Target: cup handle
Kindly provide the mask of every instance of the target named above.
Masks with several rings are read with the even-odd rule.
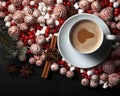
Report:
[[[106,39],[109,40],[116,40],[116,35],[110,35],[112,34],[108,35],[105,35]]]

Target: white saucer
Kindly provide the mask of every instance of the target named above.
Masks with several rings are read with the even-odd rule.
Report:
[[[112,43],[110,41],[104,40],[103,43],[99,49],[95,52],[91,54],[82,54],[74,50],[70,44],[69,39],[69,33],[70,29],[75,22],[80,20],[83,19],[87,19],[91,20],[95,22],[104,30],[104,34],[110,34],[110,31],[106,24],[101,19],[96,16],[90,14],[84,13],[82,14],[78,14],[71,17],[67,19],[63,25],[60,29],[57,42],[58,46],[58,48],[63,58],[70,64],[77,67],[82,68],[90,68],[96,66],[102,62],[104,61],[111,49]]]

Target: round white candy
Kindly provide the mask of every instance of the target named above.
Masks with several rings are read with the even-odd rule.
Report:
[[[73,71],[75,70],[75,67],[70,67],[70,70]]]
[[[117,0],[109,0],[109,2],[115,2]]]
[[[84,10],[82,9],[78,9],[78,14],[84,13]]]
[[[56,0],[57,4],[62,4],[63,2],[63,0],[57,0],[57,2]]]
[[[102,80],[99,80],[99,84],[102,85],[106,82]]]
[[[114,2],[113,5],[114,9],[115,8],[119,7],[119,2]]]
[[[34,1],[30,1],[30,5],[33,5],[31,6],[35,5],[35,2]]]
[[[94,74],[95,73],[91,70],[88,70],[87,73],[88,76],[90,76]]]
[[[74,6],[75,9],[78,9],[79,7],[78,3],[75,3]]]
[[[6,22],[5,26],[8,27],[12,26],[11,25],[11,22]]]

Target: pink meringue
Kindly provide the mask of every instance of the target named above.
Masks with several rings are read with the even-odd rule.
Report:
[[[22,23],[17,26],[19,27],[21,31],[27,31],[28,29],[28,25],[26,23]]]
[[[116,25],[117,29],[120,30],[120,23],[119,21]]]
[[[31,64],[35,64],[36,63],[36,59],[34,57],[30,57],[29,60],[30,65]]]
[[[23,0],[22,5],[23,6],[28,6],[30,4],[30,0]]]
[[[59,71],[61,75],[65,75],[67,73],[67,69],[64,67],[60,68],[60,71]]]
[[[120,75],[116,73],[113,73],[109,75],[109,80],[108,78],[109,82],[109,86],[112,87],[118,85],[120,82]]]
[[[68,70],[66,74],[67,78],[73,78],[75,74],[74,73],[73,71],[69,70],[69,72]]]
[[[53,63],[50,68],[51,68],[52,71],[58,71],[59,69],[59,65],[57,63]]]
[[[8,30],[8,32],[9,36],[16,40],[19,38],[20,32],[19,28],[16,26],[11,26]]]
[[[102,9],[100,13],[100,17],[105,21],[108,21],[112,19],[113,17],[113,13],[110,9],[106,8],[105,8],[103,9]]]
[[[26,15],[24,18],[24,22],[29,25],[32,25],[35,21],[35,17],[34,17],[31,15]]]
[[[89,81],[87,78],[83,78],[81,81],[81,84],[84,86],[88,86],[90,82]]]
[[[33,14],[34,17],[37,18],[41,15],[40,11],[38,9],[34,9]]]
[[[17,12],[16,11],[17,9],[15,5],[14,4],[10,4],[8,7],[8,11],[11,13]]]
[[[14,20],[16,24],[22,23],[24,19],[23,20],[24,16],[23,13],[21,11],[17,10],[13,15],[13,20]]]
[[[40,45],[43,45],[44,44],[46,39],[45,39],[44,35],[40,35],[36,37],[36,43]]]
[[[63,5],[57,4],[54,9],[54,14],[56,14],[58,18],[61,17],[62,18],[66,18],[67,12],[66,11],[66,7]]]
[[[100,76],[100,79],[104,81],[107,81],[108,79],[108,75],[106,73],[102,73]]]
[[[116,67],[113,61],[109,60],[110,61],[106,61],[102,64],[102,68],[104,72],[110,74],[114,72],[115,72],[115,67]]]
[[[24,0],[10,0],[12,4],[16,5],[14,6],[18,6],[23,3],[21,2]]]
[[[54,2],[54,0],[43,0],[43,2],[49,5],[52,5]]]
[[[23,13],[26,15],[32,15],[33,11],[31,7],[30,9],[30,6],[25,6],[23,10]]]
[[[22,54],[18,56],[18,59],[23,62],[24,61],[25,61],[27,57],[26,56],[25,54]]]
[[[42,60],[37,60],[36,63],[36,65],[40,67],[40,66],[44,65],[43,64]]]
[[[46,20],[47,25],[54,25],[54,23],[55,23],[53,18],[50,18]]]
[[[98,86],[98,82],[96,82],[92,80],[90,82],[90,87],[95,88]]]
[[[84,10],[88,9],[90,6],[89,2],[86,0],[83,0],[79,1],[79,7]]]

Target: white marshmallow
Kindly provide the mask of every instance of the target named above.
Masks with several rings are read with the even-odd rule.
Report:
[[[54,36],[58,36],[58,33],[54,33]],[[69,65],[69,67],[70,67],[70,66]]]
[[[45,19],[49,19],[50,17],[50,16],[47,12],[46,15],[44,17]]]
[[[43,30],[46,30],[47,28],[47,26],[45,26],[44,25]]]
[[[105,82],[103,85],[104,90],[105,89],[108,88],[108,82]]]
[[[11,26],[11,22],[6,22],[5,25],[6,27],[10,27]]]
[[[102,80],[99,80],[99,84],[102,85],[106,82]]]
[[[44,12],[41,12],[41,13],[43,16],[47,13]]]
[[[71,67],[71,64],[68,63],[67,65],[70,67]]]
[[[35,34],[35,36],[39,36],[41,32],[39,31],[41,30],[37,30]]]
[[[47,36],[46,41],[49,41],[50,38],[48,37]]]
[[[115,8],[119,7],[119,2],[114,2],[113,5],[114,9]]]
[[[52,10],[51,7],[47,7],[47,10]]]
[[[45,30],[41,30],[40,32],[41,34],[45,34]]]
[[[65,61],[64,57],[63,59],[62,57],[62,61]]]
[[[80,69],[80,73],[84,73],[86,71],[84,69]]]
[[[109,2],[115,2],[115,0],[109,0]]]
[[[75,70],[75,67],[70,67],[70,70],[73,71]]]
[[[78,3],[75,3],[74,6],[75,9],[78,9],[79,7]]]
[[[93,2],[95,0],[86,0],[89,2]]]
[[[2,5],[3,7],[7,5],[6,4],[5,2],[2,2]]]
[[[62,4],[63,2],[63,0],[57,0],[57,4]]]
[[[78,14],[80,14],[84,12],[84,10],[83,9],[79,9],[78,12]]]
[[[95,73],[91,70],[88,70],[87,73],[88,76],[90,76],[94,74]]]
[[[47,10],[47,8],[45,7],[43,7],[43,11],[46,12]]]
[[[35,5],[35,2],[34,1],[30,1],[30,5],[33,5],[31,6]]]
[[[118,21],[119,19],[116,15],[114,18],[115,21]]]
[[[58,20],[55,20],[55,25],[58,26],[60,24]]]
[[[40,26],[44,27],[45,25],[46,24],[40,23]]]

